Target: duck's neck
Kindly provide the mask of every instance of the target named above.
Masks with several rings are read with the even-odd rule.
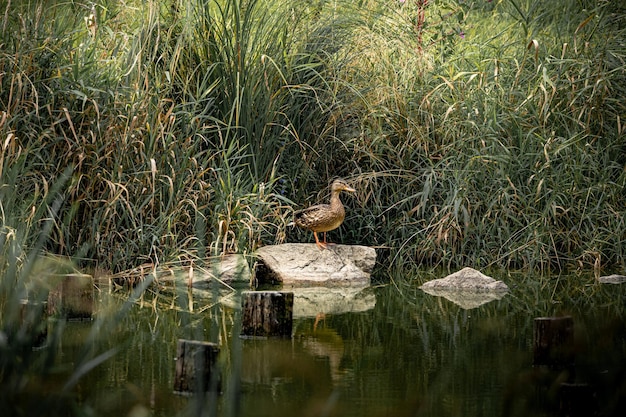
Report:
[[[331,194],[330,200],[330,204],[333,209],[337,208],[338,209],[343,209],[343,205],[339,197],[340,191],[333,191]]]

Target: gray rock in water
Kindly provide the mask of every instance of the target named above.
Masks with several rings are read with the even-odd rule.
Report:
[[[159,274],[158,281],[166,285],[191,285],[195,288],[207,287],[216,282],[219,284],[225,283],[227,284],[249,282],[252,274],[248,263],[245,257],[240,254],[228,254],[218,257],[205,259],[206,266],[202,267],[184,268],[175,270],[169,269]]]
[[[245,257],[240,254],[229,254],[221,257],[218,262],[215,262],[212,267],[215,274],[224,282],[249,282],[251,277],[251,271],[248,263]]]
[[[622,275],[614,274],[612,275],[599,277],[598,280],[600,283],[607,284],[619,284],[626,283],[626,276]]]
[[[446,277],[429,281],[423,284],[420,288],[425,289],[453,289],[462,290],[485,291],[508,291],[508,287],[504,282],[493,279],[470,267],[466,267],[461,270]]]
[[[423,291],[430,295],[443,297],[449,300],[465,309],[471,309],[492,301],[501,299],[508,291],[508,286],[504,283],[487,276],[471,268],[467,267],[444,278],[432,280],[427,282],[420,287]]]
[[[259,248],[256,253],[258,260],[255,270],[255,277],[259,283],[281,283],[287,286],[370,286],[370,276],[376,261],[376,251],[372,248],[363,246],[341,245],[331,245],[325,250],[319,248],[314,244],[289,243],[280,245],[267,246]]]

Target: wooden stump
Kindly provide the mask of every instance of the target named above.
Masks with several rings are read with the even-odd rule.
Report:
[[[534,319],[534,357],[533,364],[537,366],[546,366],[562,368],[573,366],[574,360],[574,350],[573,319],[569,316],[563,317],[542,317]]]
[[[54,290],[50,291],[48,298],[48,312],[51,316],[56,314],[61,315],[70,320],[91,320],[94,312],[94,281],[92,276],[79,274],[69,274],[61,277],[61,281]]]
[[[179,339],[177,345],[177,351],[174,386],[174,391],[178,393],[205,392],[217,392],[221,391],[221,381],[216,370],[216,365],[219,352],[219,348],[216,344],[208,342]]]
[[[265,291],[253,292],[255,291],[244,291],[242,294],[242,324],[241,337],[269,337],[273,336],[282,337],[291,337],[293,322],[293,304],[294,296],[292,292]]]

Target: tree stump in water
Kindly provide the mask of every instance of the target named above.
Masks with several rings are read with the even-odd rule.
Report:
[[[178,393],[205,392],[219,392],[221,389],[221,382],[215,368],[219,352],[219,348],[216,344],[208,342],[179,339],[177,344],[176,369],[174,384],[174,391]]]
[[[71,320],[91,320],[94,312],[94,281],[92,276],[79,274],[70,274],[61,277],[61,280],[57,287],[50,292],[48,298],[48,313],[51,315],[60,314]]]
[[[273,336],[284,337],[291,337],[293,322],[293,304],[294,296],[292,292],[267,291],[246,291],[242,293],[242,325],[241,336],[246,337],[269,337]]]
[[[569,316],[563,317],[543,317],[534,319],[534,357],[533,364],[541,366],[560,367],[564,368],[573,365],[574,359],[574,354],[573,319]]]

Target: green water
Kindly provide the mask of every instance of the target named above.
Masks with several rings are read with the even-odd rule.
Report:
[[[75,369],[83,354],[90,358],[116,348],[116,354],[84,375],[71,393],[83,407],[98,416],[146,416],[203,415],[272,417],[289,416],[504,416],[563,415],[559,391],[561,382],[587,387],[593,394],[583,398],[597,415],[621,415],[626,405],[626,339],[625,312],[626,286],[596,285],[591,277],[572,276],[548,279],[519,276],[500,276],[512,289],[505,297],[468,310],[444,298],[428,295],[418,288],[426,278],[415,275],[366,289],[350,299],[337,302],[343,312],[315,314],[315,308],[296,312],[292,339],[243,340],[238,336],[240,291],[219,289],[189,296],[187,291],[150,290],[117,321],[100,326],[100,320],[122,310],[127,291],[99,291],[95,321],[66,323],[58,345],[57,368]],[[214,342],[220,345],[219,365],[223,371],[223,393],[217,397],[181,396],[173,393],[176,345],[180,338]],[[564,371],[533,367],[533,318],[568,314],[574,318],[575,367]],[[85,341],[97,334],[94,345]]]

